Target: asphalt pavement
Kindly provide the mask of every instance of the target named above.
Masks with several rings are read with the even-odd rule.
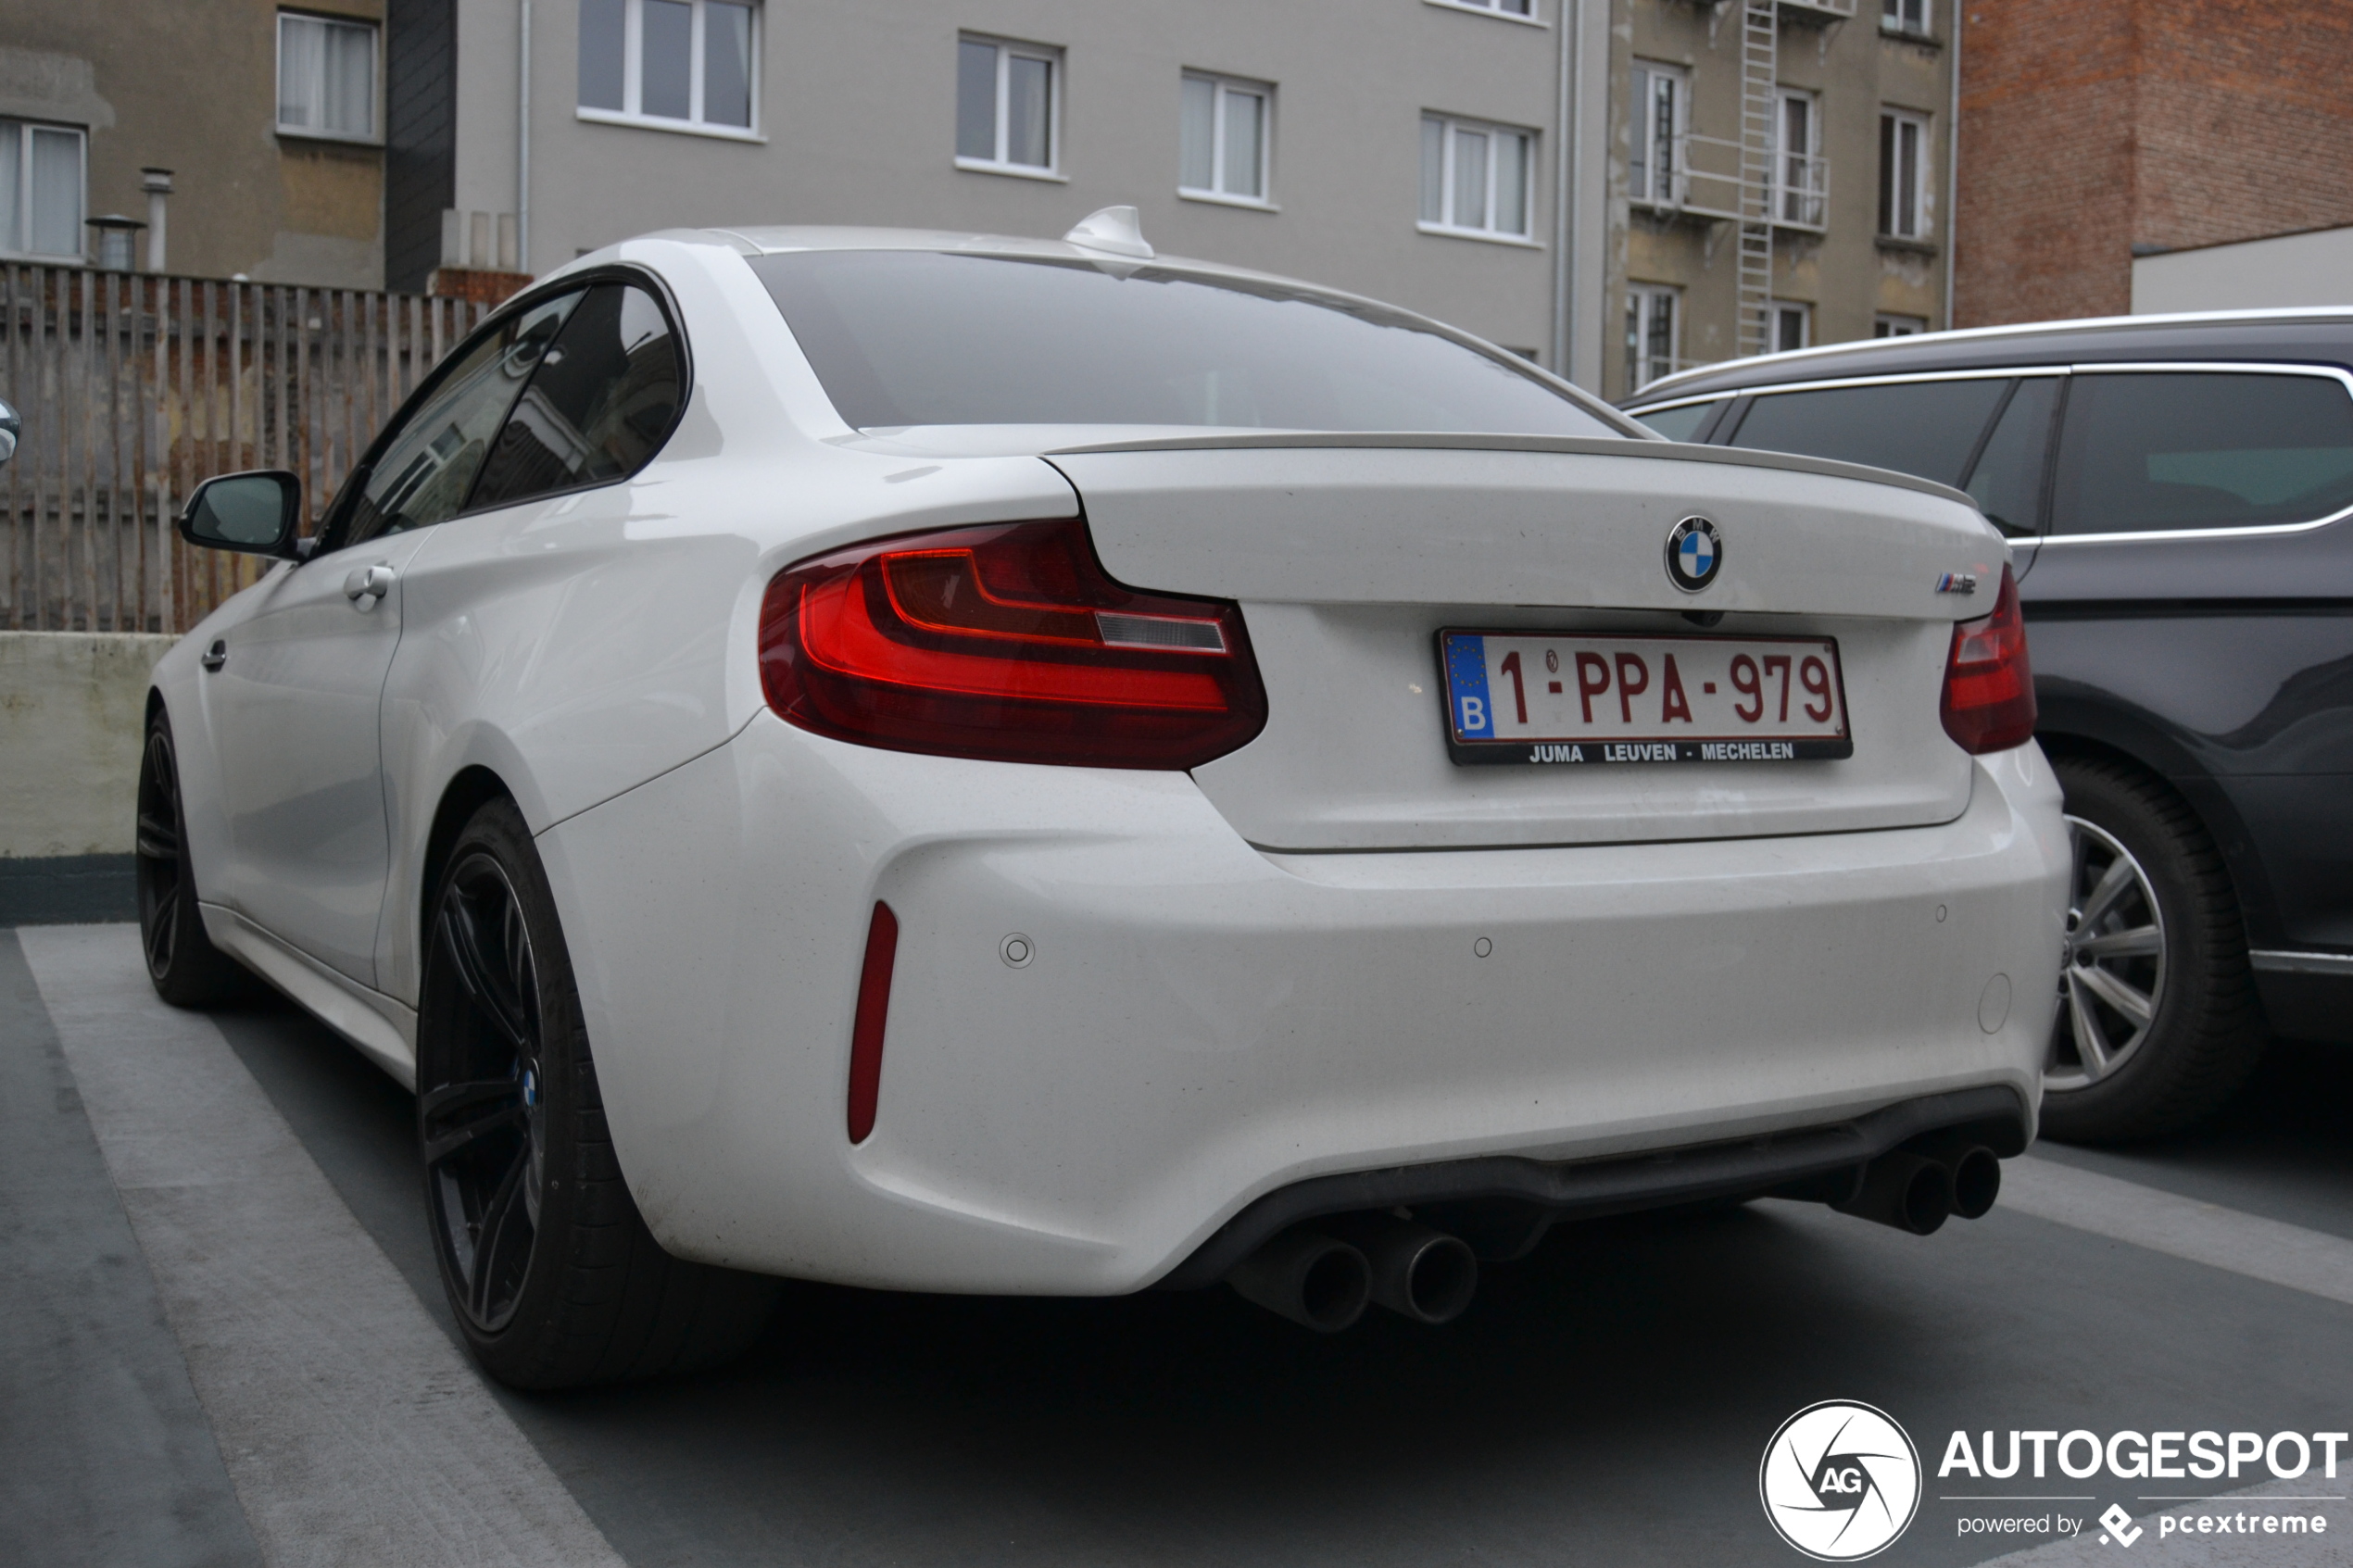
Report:
[[[1924,1239],[1794,1203],[1559,1228],[1528,1261],[1491,1268],[1470,1313],[1440,1330],[1375,1312],[1349,1335],[1318,1338],[1217,1289],[1087,1301],[910,1296],[800,1286],[751,1355],[714,1374],[557,1397],[515,1397],[473,1374],[444,1306],[422,1223],[409,1098],[327,1030],[285,1005],[189,1015],[155,1001],[128,927],[0,929],[0,1563],[1082,1564],[1798,1564],[1759,1502],[1759,1460],[1791,1414],[1829,1399],[1868,1402],[1900,1422],[1923,1461],[1922,1496],[1908,1529],[1874,1562],[1942,1565],[1990,1561],[2353,1564],[2353,1449],[2289,1480],[2255,1462],[2214,1481],[1939,1474],[1953,1433],[2342,1432],[2353,1425],[2353,1048],[2279,1045],[2242,1098],[2199,1132],[2123,1152],[2044,1148],[2010,1165],[2003,1205]],[[2099,1519],[2113,1504],[2133,1518],[2110,1540]],[[2260,1533],[2291,1514],[2305,1534]]]

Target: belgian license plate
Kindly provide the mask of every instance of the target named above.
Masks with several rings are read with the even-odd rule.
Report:
[[[1837,646],[1832,638],[1580,634],[1554,635],[1451,631],[1440,633],[1451,756],[1460,764],[1569,764],[1788,762],[1850,758],[1853,754]]]

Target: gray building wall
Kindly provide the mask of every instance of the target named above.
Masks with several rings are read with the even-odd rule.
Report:
[[[1850,19],[1824,15],[1839,0],[1816,0],[1813,6],[1782,6],[1777,49],[1778,85],[1818,93],[1829,192],[1820,232],[1777,225],[1774,241],[1772,296],[1810,307],[1812,344],[1869,338],[1881,315],[1911,318],[1933,331],[1949,325],[1947,300],[1953,82],[1958,55],[1955,0],[1929,0],[1928,32],[1922,37],[1883,31],[1881,0],[1860,0]],[[1680,66],[1690,73],[1692,132],[1736,141],[1742,136],[1741,0],[1720,6],[1691,0],[1607,0],[1610,13],[1606,272],[1612,319],[1605,331],[1602,391],[1619,399],[1632,392],[1625,325],[1629,283],[1666,284],[1681,290],[1680,361],[1688,366],[1734,358],[1740,352],[1734,226],[1718,219],[1660,211],[1629,198],[1633,121],[1629,82],[1638,59]],[[1926,233],[1915,241],[1879,234],[1880,114],[1890,107],[1925,118],[1930,130]]]
[[[461,211],[516,215],[528,233],[523,270],[538,273],[630,233],[664,227],[777,222],[887,224],[1053,236],[1104,205],[1136,205],[1147,237],[1162,250],[1313,279],[1431,313],[1557,367],[1559,326],[1570,322],[1570,361],[1589,384],[1601,377],[1608,55],[1607,0],[1541,0],[1534,23],[1432,0],[1194,0],[1178,6],[1061,0],[768,0],[761,20],[756,143],[584,120],[578,114],[579,0],[459,0],[453,207]],[[1061,177],[1049,182],[955,167],[955,81],[960,31],[1045,44],[1063,50]],[[1420,120],[1426,108],[1536,131],[1530,243],[1508,245],[1417,232]],[[1177,195],[1179,80],[1188,68],[1272,83],[1270,211],[1215,205]],[[1572,140],[1583,163],[1575,223],[1561,222],[1562,143]],[[527,148],[519,55],[527,12],[531,35]],[[1585,129],[1563,137],[1565,104]],[[1575,266],[1559,266],[1566,229]]]

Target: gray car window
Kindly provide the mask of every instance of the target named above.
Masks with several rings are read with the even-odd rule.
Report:
[[[2004,409],[1963,486],[1991,521],[2007,535],[2032,535],[2041,528],[2043,486],[2053,420],[2062,381],[2056,376],[2024,378]]]
[[[2353,506],[2353,399],[2334,377],[2236,372],[2167,372],[2077,374],[2064,417],[2053,503],[2052,533],[2069,534],[2238,527],[2315,520]]]
[[[1483,353],[1386,308],[1279,282],[1192,274],[1157,267],[907,251],[776,254],[751,260],[845,423],[862,429],[938,424],[1139,424],[1363,432],[1384,431],[1616,436],[1609,424],[1503,356]]]
[[[494,437],[547,345],[582,295],[574,292],[521,312],[463,349],[401,420],[370,467],[347,517],[338,519],[331,548],[441,522],[463,508]]]
[[[622,479],[635,472],[650,458],[673,424],[684,381],[681,358],[669,322],[653,296],[641,288],[609,282],[591,289],[563,325],[503,426],[468,505],[471,509],[507,505],[531,496]]]
[[[2008,383],[1997,378],[1971,378],[1779,393],[1756,397],[1730,443],[1743,447],[1781,451],[1875,466],[1956,486]]]
[[[1667,440],[1687,443],[1716,411],[1719,406],[1718,400],[1638,413],[1632,416]]]

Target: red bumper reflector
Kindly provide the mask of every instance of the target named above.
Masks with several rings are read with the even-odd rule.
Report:
[[[876,1117],[883,1047],[899,927],[895,915],[887,904],[878,901],[875,906],[866,943],[854,1017],[848,1091],[847,1123],[849,1141],[862,1144],[872,1132]]]

